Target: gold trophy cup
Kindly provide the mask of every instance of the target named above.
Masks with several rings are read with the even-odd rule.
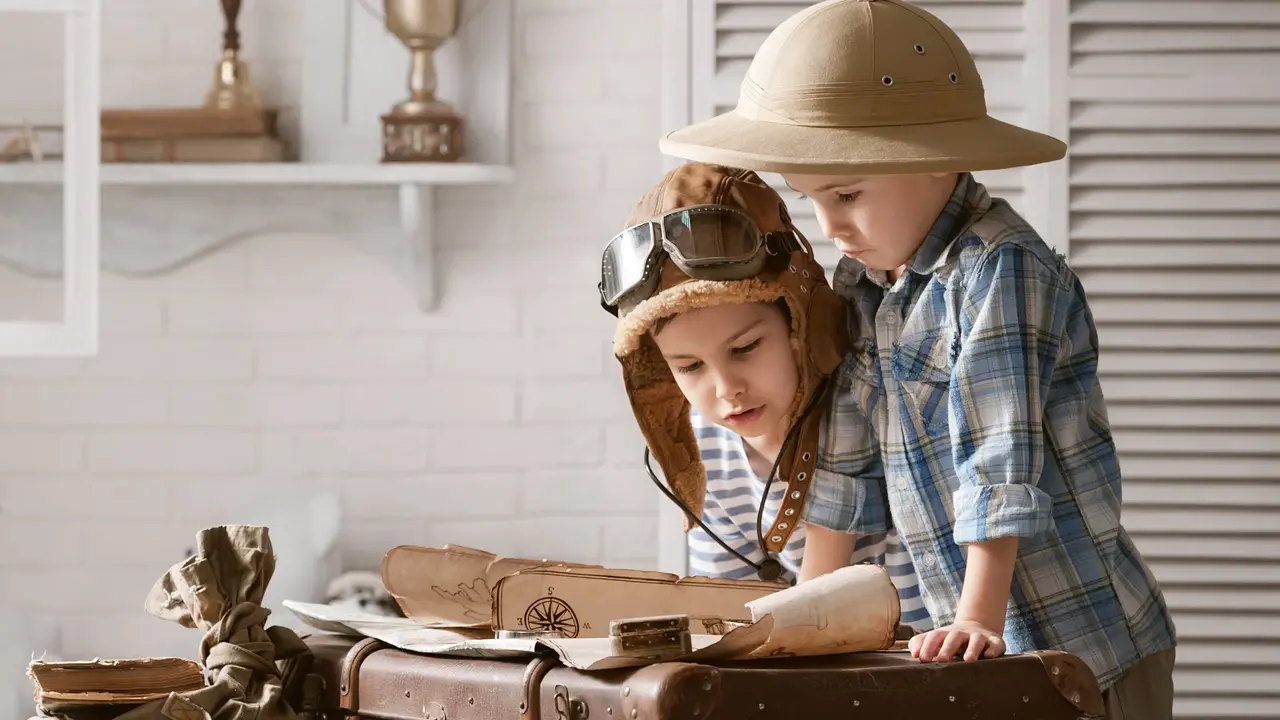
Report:
[[[449,162],[458,160],[464,151],[464,120],[452,107],[436,98],[436,73],[433,54],[436,49],[457,31],[459,20],[459,0],[384,0],[385,25],[411,52],[411,62],[408,80],[409,98],[396,104],[389,113],[381,117],[383,128],[383,162]]]

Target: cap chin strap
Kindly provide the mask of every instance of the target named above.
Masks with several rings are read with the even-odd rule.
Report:
[[[804,420],[815,407],[818,400],[823,397],[829,378],[824,377],[806,406],[788,432],[771,468],[757,509],[756,528],[757,541],[765,559],[758,563],[749,559],[726,543],[703,522],[699,514],[695,513],[660,480],[652,469],[648,444],[644,447],[643,460],[645,469],[653,483],[717,544],[747,565],[755,568],[758,579],[768,582],[776,582],[784,571],[781,563],[769,553],[763,535],[763,516],[771,486],[777,475],[778,467],[789,446],[793,444],[798,436]]]

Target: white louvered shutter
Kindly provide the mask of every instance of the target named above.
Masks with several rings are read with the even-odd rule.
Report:
[[[740,84],[753,56],[770,32],[792,14],[814,3],[805,0],[694,0],[691,17],[690,90],[692,120],[700,121],[730,110],[736,105]],[[985,85],[989,110],[998,119],[1021,124],[1025,123],[1027,84],[1024,69],[1026,40],[1023,17],[1023,0],[921,0],[916,4],[937,16],[959,35],[974,56]],[[798,226],[815,245],[815,251],[830,274],[840,256],[820,232],[810,203],[798,200],[775,174],[762,174],[788,201],[789,209]],[[1016,209],[1023,209],[1024,170],[982,172],[975,175],[993,194],[1006,198]]]
[[[1181,718],[1280,718],[1280,34],[1280,0],[1166,0],[1160,1],[1073,0],[1070,10],[1070,258],[1090,296],[1103,350],[1100,367],[1125,479],[1123,520],[1161,581],[1177,623],[1176,715]]]

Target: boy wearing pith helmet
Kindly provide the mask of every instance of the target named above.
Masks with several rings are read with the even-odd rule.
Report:
[[[926,661],[1046,649],[1070,651],[1088,663],[1105,691],[1109,718],[1170,718],[1175,630],[1158,584],[1121,523],[1121,474],[1097,375],[1098,339],[1084,289],[1069,267],[1005,201],[991,197],[970,172],[1032,165],[1062,159],[1067,147],[1056,139],[998,121],[987,114],[983,85],[970,54],[952,30],[934,16],[901,0],[828,0],[794,14],[766,39],[745,75],[736,110],[664,136],[660,148],[676,157],[783,174],[789,186],[811,200],[823,231],[845,255],[835,275],[836,290],[850,300],[853,347],[836,376],[846,431],[831,434],[850,449],[878,447],[881,471],[821,494],[847,497],[842,510],[808,521],[844,533],[826,536],[849,544],[857,534],[885,532],[883,507],[910,553],[935,629],[912,639],[911,652]],[[841,450],[828,447],[819,458],[843,457]]]

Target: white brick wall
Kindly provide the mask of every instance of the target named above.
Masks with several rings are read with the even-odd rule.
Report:
[[[659,0],[517,0],[515,145],[519,179],[515,186],[448,190],[441,193],[443,308],[421,315],[394,259],[371,256],[342,239],[293,235],[256,238],[229,246],[168,276],[145,279],[104,276],[102,353],[94,359],[62,361],[0,360],[0,603],[53,614],[63,623],[63,652],[77,657],[196,651],[198,634],[147,616],[140,606],[152,583],[189,548],[200,526],[238,519],[236,497],[254,494],[270,501],[335,490],[343,501],[342,553],[346,566],[374,566],[386,549],[401,543],[463,543],[511,554],[651,567],[657,562],[654,517],[658,495],[639,466],[641,448],[608,346],[611,318],[598,307],[595,288],[599,246],[622,222],[631,205],[659,175]],[[221,25],[215,1],[105,0],[103,101],[107,106],[198,103],[209,83]],[[58,119],[61,90],[58,26],[45,17],[5,16],[0,32],[0,122]],[[291,111],[298,97],[301,0],[248,0],[240,22],[255,79],[269,100]],[[0,316],[21,316],[57,293],[56,286],[0,269]],[[35,39],[54,41],[53,53],[32,51]]]

